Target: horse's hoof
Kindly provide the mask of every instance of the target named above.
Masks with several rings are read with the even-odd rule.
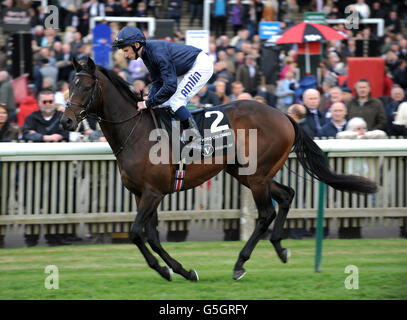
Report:
[[[172,281],[173,270],[170,268],[166,266],[162,268],[163,272],[162,271],[162,275],[166,280],[171,281]]]
[[[280,255],[279,256],[281,260],[283,263],[287,263],[291,255],[291,251],[288,249],[283,249]]]
[[[198,273],[194,270],[190,270],[190,280],[194,282],[198,282],[199,280],[199,278]]]
[[[246,273],[245,269],[241,268],[243,269],[237,270],[234,271],[233,279],[237,281],[238,280],[239,280],[244,277]]]

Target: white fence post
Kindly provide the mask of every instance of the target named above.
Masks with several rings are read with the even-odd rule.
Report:
[[[240,230],[240,241],[247,241],[252,233],[255,227],[256,219],[257,215],[257,211],[255,207],[253,197],[250,190],[246,187],[242,185],[241,200],[242,198],[241,205]]]

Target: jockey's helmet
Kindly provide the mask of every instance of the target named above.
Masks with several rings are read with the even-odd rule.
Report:
[[[133,46],[135,42],[137,42],[143,45],[145,43],[146,39],[143,32],[138,28],[133,26],[126,26],[118,32],[117,36],[114,41],[112,46],[121,49],[127,46]]]

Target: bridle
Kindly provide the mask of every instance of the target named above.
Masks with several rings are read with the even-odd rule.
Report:
[[[92,90],[91,96],[87,104],[86,105],[72,101],[71,102],[70,98],[66,104],[67,108],[73,113],[78,123],[90,116],[89,115],[89,109],[93,104],[96,98],[96,94],[101,92],[101,88],[99,84],[99,80],[96,76],[83,72],[79,72],[75,74],[75,77],[80,76],[84,76],[92,78],[95,81]],[[72,105],[78,106],[82,109],[78,115],[72,107]]]
[[[90,99],[86,105],[69,100],[66,104],[67,108],[72,112],[78,122],[78,123],[82,121],[87,118],[95,119],[100,123],[121,124],[129,121],[137,116],[143,112],[138,111],[132,116],[124,120],[120,121],[112,121],[102,118],[95,113],[89,113],[89,108],[92,106],[96,99],[97,93],[100,97],[102,91],[97,76],[88,73],[82,72],[75,73],[75,77],[80,76],[84,76],[92,78],[94,82]],[[140,117],[133,127],[129,134],[121,146],[118,150],[113,153],[116,157],[124,148],[139,122],[142,117]],[[78,106],[82,109],[78,115],[72,107],[72,105]]]

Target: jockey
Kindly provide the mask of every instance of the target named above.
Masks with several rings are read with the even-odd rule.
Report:
[[[141,30],[133,26],[127,26],[120,30],[112,46],[123,50],[125,58],[130,59],[137,59],[141,57],[143,61],[150,73],[152,79],[152,83],[147,100],[138,102],[137,104],[138,110],[160,106],[169,106],[174,112],[177,118],[181,123],[183,129],[188,131],[192,137],[190,147],[202,150],[201,136],[196,123],[186,106],[188,101],[199,92],[211,77],[213,73],[213,63],[207,54],[200,49],[190,46],[166,41],[154,40],[147,40]]]

